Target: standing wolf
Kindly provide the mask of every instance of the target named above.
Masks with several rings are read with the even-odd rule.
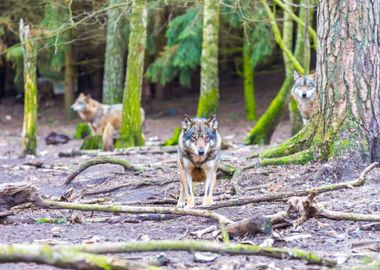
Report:
[[[316,90],[316,73],[309,75],[301,76],[296,70],[294,73],[294,84],[291,93],[298,105],[299,110],[302,116],[304,125],[308,124],[311,119],[318,109],[318,98]]]
[[[89,123],[93,130],[97,134],[103,134],[103,143],[105,146],[106,150],[112,150],[113,146],[113,135],[115,131],[120,129],[121,125],[122,115],[122,104],[118,104],[110,105],[103,104],[91,98],[91,96],[81,93],[75,101],[71,108],[78,113],[81,119]],[[140,107],[141,117],[141,122],[143,123],[145,119],[145,114],[144,110]]]
[[[205,206],[213,204],[213,192],[216,182],[216,173],[218,165],[220,161],[220,156],[221,138],[218,132],[218,123],[215,115],[214,115],[208,119],[191,119],[189,116],[185,114],[182,121],[182,131],[179,138],[178,147],[178,163],[179,175],[181,183],[181,190],[178,202],[177,207],[184,207],[185,205],[190,208],[195,207],[195,202],[192,181],[205,181],[205,188],[203,204]]]

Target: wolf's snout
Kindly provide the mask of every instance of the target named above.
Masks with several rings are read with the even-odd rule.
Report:
[[[202,156],[205,154],[205,150],[203,149],[199,149],[198,152],[199,155]]]
[[[302,93],[302,98],[306,98],[307,96],[307,94],[306,93]]]

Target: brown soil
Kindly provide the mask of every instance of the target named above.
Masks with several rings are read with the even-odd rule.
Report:
[[[99,237],[101,241],[130,241],[140,239],[147,236],[151,239],[194,239],[190,232],[207,227],[215,222],[203,218],[185,217],[160,221],[144,221],[137,223],[126,222],[136,217],[132,215],[84,212],[65,210],[44,210],[33,208],[28,208],[9,218],[8,223],[0,225],[0,243],[28,243],[57,242],[80,243],[95,236]],[[50,146],[45,145],[43,138],[51,131],[72,135],[77,121],[63,121],[61,106],[45,109],[39,113],[38,157],[17,158],[20,149],[19,140],[21,131],[22,105],[3,105],[0,109],[0,183],[28,181],[39,188],[41,194],[48,196],[60,196],[69,188],[62,183],[78,164],[90,158],[86,156],[67,158],[58,158],[58,152],[78,148],[82,141],[73,140],[64,145]],[[261,244],[265,239],[273,238],[275,247],[296,247],[313,251],[319,255],[338,259],[341,263],[338,268],[360,263],[367,257],[380,257],[374,251],[362,249],[354,249],[353,245],[361,241],[372,241],[380,239],[379,228],[372,230],[363,230],[359,228],[364,222],[333,221],[325,219],[311,219],[297,229],[289,228],[275,231],[276,236],[260,234],[247,236],[234,241],[248,240],[256,244]],[[243,195],[249,195],[308,188],[337,181],[333,176],[313,181],[313,177],[322,164],[317,163],[304,166],[274,166],[249,170],[244,173],[240,182],[241,187],[264,186],[255,191],[247,192]],[[261,148],[253,146],[247,147],[240,144],[252,124],[244,119],[244,105],[241,100],[242,93],[240,88],[230,88],[237,91],[223,91],[221,97],[221,111],[218,116],[222,134],[225,140],[241,145],[236,149],[222,151],[223,161],[237,167],[247,163],[247,157]],[[197,263],[193,261],[193,255],[185,252],[165,252],[170,261],[168,269],[265,269],[321,269],[321,267],[307,265],[303,262],[269,259],[264,257],[219,255],[213,263]],[[362,213],[375,213],[380,211],[380,169],[376,169],[368,176],[368,183],[363,187],[333,192],[318,196],[316,200],[330,209]],[[77,177],[71,185],[77,192],[89,186],[95,187],[114,185],[134,180],[158,180],[177,179],[177,169],[175,163],[164,163],[161,169],[135,174],[131,172],[124,173],[121,167],[114,165],[100,165],[89,169]],[[173,128],[179,125],[182,112],[195,113],[197,97],[191,96],[178,100],[173,100],[156,104],[155,112],[176,108],[177,116],[163,116],[155,119],[153,113],[147,117],[147,137],[157,136],[162,140],[170,137]],[[146,186],[135,189],[124,188],[108,193],[87,197],[83,199],[106,197],[113,203],[121,203],[163,198],[172,193],[178,194],[179,182],[160,186]],[[254,215],[274,214],[287,208],[285,202],[271,202],[215,210],[231,219],[237,220]],[[121,156],[134,164],[146,164],[176,159],[176,154],[145,155]],[[258,95],[258,112],[262,112],[275,93],[272,86],[267,93],[260,91]],[[289,123],[287,119],[280,124],[273,138],[273,142],[278,142],[289,136]],[[1,264],[0,269],[56,269],[52,267],[29,264]],[[63,224],[36,223],[35,218],[61,218],[67,219]],[[51,169],[40,169],[23,164],[32,160],[40,160],[46,165],[52,165]],[[120,255],[135,260],[158,256],[158,252],[152,253]],[[229,180],[219,179],[216,191],[222,193],[230,188]],[[283,238],[303,233],[307,238],[285,242]],[[108,221],[101,222],[94,219],[102,217],[111,217]],[[196,187],[196,195],[201,192],[202,185]],[[361,172],[357,171],[349,177],[353,179]],[[5,120],[6,114],[11,115],[12,121]],[[272,84],[279,85],[275,77]],[[203,239],[211,239],[211,235],[206,235]],[[258,82],[257,89],[264,87]],[[225,84],[223,89],[229,89]]]

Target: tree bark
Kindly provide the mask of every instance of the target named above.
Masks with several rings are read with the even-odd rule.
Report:
[[[124,148],[134,146],[139,146],[144,144],[144,140],[142,134],[141,114],[140,110],[144,65],[144,61],[147,32],[147,20],[148,12],[146,0],[134,0],[132,3],[132,12],[130,18],[130,30],[131,32],[129,41],[127,69],[126,76],[126,82],[124,87],[123,102],[122,123],[119,138],[116,144],[116,148]]]
[[[201,64],[201,85],[197,116],[200,117],[208,117],[217,111],[219,99],[218,55],[219,25],[219,11],[220,7],[219,0],[205,0],[203,7],[203,24],[202,41]]]
[[[105,60],[103,82],[103,103],[112,104],[121,103],[123,94],[124,72],[124,67],[126,51],[127,38],[126,34],[127,30],[126,27],[127,23],[121,7],[113,8],[108,9],[107,14],[108,19],[107,24],[106,50],[105,55]],[[109,0],[109,6],[111,7],[116,4],[124,2],[123,0]]]
[[[380,41],[379,37],[380,17],[380,3],[368,1],[362,2],[355,0],[345,1],[327,0],[319,3],[317,21],[318,27],[319,49],[317,55],[317,88],[320,98],[320,113],[299,133],[276,149],[269,150],[274,156],[290,155],[275,159],[276,163],[280,160],[281,164],[294,163],[303,163],[315,160],[344,160],[341,164],[349,168],[349,164],[355,164],[359,165],[369,161],[380,161],[380,155]],[[286,150],[288,144],[293,144],[292,151]],[[298,142],[302,147],[293,147]]]
[[[71,106],[74,102],[75,75],[75,70],[74,63],[75,55],[73,45],[72,43],[69,42],[72,39],[72,30],[68,30],[66,37],[66,42],[70,43],[65,45],[64,50],[64,97],[65,115],[67,119],[72,119],[75,115],[73,109],[72,111]]]
[[[24,25],[22,18],[20,21],[20,30],[19,34],[23,53],[24,61],[24,116],[23,125],[21,147],[22,145],[21,156],[23,156],[30,154],[36,155],[37,139],[37,92],[36,73],[37,51],[31,35],[30,29],[30,25]]]

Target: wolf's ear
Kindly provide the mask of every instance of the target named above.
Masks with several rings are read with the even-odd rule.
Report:
[[[317,74],[316,72],[313,73],[309,75],[313,80],[316,80]]]
[[[186,130],[191,127],[194,123],[194,121],[186,114],[184,114],[182,122],[182,127],[185,131]]]
[[[209,126],[209,127],[215,131],[217,130],[218,126],[218,122],[216,118],[216,115],[215,114],[211,116],[206,122]]]
[[[301,76],[295,69],[294,72],[294,81],[298,80]]]

